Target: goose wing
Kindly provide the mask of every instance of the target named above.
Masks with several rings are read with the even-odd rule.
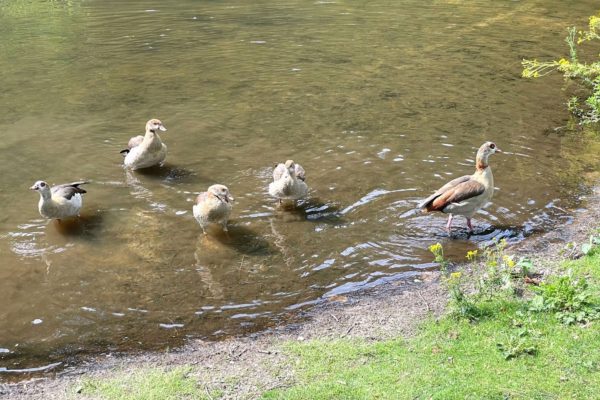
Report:
[[[138,136],[132,137],[129,141],[126,149],[121,150],[120,153],[124,156],[126,156],[134,147],[139,146],[143,141],[145,136],[139,135]]]
[[[130,150],[139,145],[143,142],[145,136],[139,135],[138,136],[132,137],[129,141],[127,146]]]
[[[306,174],[304,168],[299,164],[295,163],[295,174],[297,178],[303,181],[305,181],[306,177]]]
[[[69,183],[65,184],[57,185],[51,188],[52,195],[65,198],[65,199],[69,200],[77,193],[81,194],[88,193],[83,189],[78,186],[89,182],[84,181],[79,181],[77,182]]]
[[[480,195],[485,191],[484,185],[468,176],[463,176],[452,181],[445,185],[419,205],[421,209],[425,209],[428,211],[441,211],[451,203],[458,203]]]
[[[199,205],[207,200],[207,192],[203,192],[199,194],[196,199],[195,204]]]

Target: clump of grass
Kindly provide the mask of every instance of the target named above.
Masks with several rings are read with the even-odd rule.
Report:
[[[171,370],[157,369],[143,369],[130,373],[124,373],[118,377],[106,379],[87,379],[83,381],[77,391],[82,394],[96,396],[109,400],[148,400],[171,399],[202,399],[209,398],[200,391],[196,381],[189,375],[191,368],[180,367]]]

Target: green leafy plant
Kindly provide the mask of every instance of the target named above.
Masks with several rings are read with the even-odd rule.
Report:
[[[589,255],[593,253],[598,245],[600,245],[600,235],[596,234],[592,234],[594,235],[590,235],[589,240],[587,243],[582,244],[581,249],[581,250],[584,254],[585,255]]]
[[[450,314],[458,318],[465,318],[471,321],[475,321],[480,318],[481,312],[471,297],[466,293],[463,282],[463,276],[462,272],[448,272],[449,262],[444,258],[443,246],[439,243],[429,246],[429,250],[434,256],[435,261],[440,265],[440,269],[444,275],[442,279],[446,286],[450,296],[450,300],[449,304]]]
[[[497,349],[503,354],[505,360],[509,360],[515,358],[525,355],[536,355],[538,350],[537,347],[528,336],[528,330],[524,329],[515,334],[509,335],[505,341],[496,344]]]
[[[446,277],[445,282],[448,288],[450,296],[450,302],[449,307],[452,315],[458,318],[465,318],[471,321],[477,321],[482,316],[482,312],[471,297],[465,291],[463,283],[463,277],[461,272],[453,272]]]
[[[479,294],[490,299],[495,296],[500,292],[514,294],[515,288],[514,278],[527,276],[531,274],[533,267],[533,263],[528,259],[523,257],[518,260],[512,255],[506,254],[507,241],[503,239],[494,245],[488,247],[483,251],[482,258],[483,263],[486,269],[479,279],[478,284]],[[469,260],[469,253],[467,257]]]
[[[537,295],[531,300],[529,307],[530,311],[539,312],[545,311],[554,312],[558,320],[565,324],[584,323],[600,318],[600,309],[589,288],[585,278],[573,279],[570,274],[559,277],[548,283],[543,283],[536,289]]]
[[[587,42],[600,40],[600,13],[589,18],[587,31],[579,31],[574,27],[568,28],[568,34],[565,40],[569,47],[569,57],[555,61],[522,60],[523,70],[521,75],[525,78],[539,78],[555,70],[563,73],[565,78],[576,80],[589,89],[589,96],[582,102],[578,97],[571,97],[567,103],[569,111],[573,113],[583,124],[600,122],[600,59],[590,63],[580,61],[578,54],[578,48]]]

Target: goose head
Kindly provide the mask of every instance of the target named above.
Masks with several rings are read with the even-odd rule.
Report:
[[[34,190],[39,192],[43,197],[49,197],[51,193],[50,186],[44,181],[36,181],[30,188],[30,190]]]
[[[479,148],[478,153],[483,155],[488,156],[495,153],[499,153],[503,152],[497,147],[497,145],[493,142],[487,141],[489,142],[486,142]]]
[[[215,197],[224,203],[229,203],[235,200],[234,199],[231,195],[230,196],[229,189],[225,186],[220,184],[216,184],[211,186],[208,188],[208,194]]]
[[[295,162],[292,160],[287,160],[284,165],[285,165],[286,169],[290,176],[290,177],[294,177],[296,176],[295,171]]]
[[[159,119],[151,119],[147,122],[146,127],[146,132],[150,131],[151,132],[155,133],[159,130],[163,132],[167,130]]]
[[[477,153],[477,160],[476,164],[478,169],[482,169],[487,168],[488,164],[488,157],[493,154],[502,152],[497,146],[494,142],[488,141],[481,145]]]

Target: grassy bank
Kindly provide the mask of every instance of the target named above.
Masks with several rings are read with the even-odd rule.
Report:
[[[478,267],[489,270],[467,277],[458,296],[451,292],[456,289],[456,273],[449,274],[447,282],[452,299],[449,314],[436,321],[430,320],[424,323],[416,337],[371,343],[345,340],[288,344],[287,349],[295,360],[299,380],[296,386],[266,393],[264,397],[270,399],[368,399],[372,398],[391,399],[562,399],[566,398],[589,399],[600,397],[600,330],[598,326],[598,289],[600,285],[600,251],[587,249],[589,254],[576,261],[565,261],[549,276],[544,277],[542,282],[530,277],[533,271],[516,271],[518,262],[501,253],[506,262],[504,266],[484,261],[478,263]],[[514,280],[532,283],[524,286]],[[500,278],[496,283],[485,280]],[[504,276],[503,267],[511,277]]]
[[[575,246],[588,253],[577,260],[547,261],[532,262],[509,255],[501,245],[468,257],[472,260],[455,271],[444,261],[441,247],[431,247],[437,259],[445,269],[443,283],[450,300],[445,314],[438,318],[431,317],[422,323],[415,335],[384,340],[352,339],[321,339],[302,341],[289,339],[277,342],[265,351],[282,353],[283,362],[269,370],[278,389],[259,391],[265,399],[562,399],[585,399],[600,398],[600,298],[600,252],[596,244],[600,239],[593,237],[592,244]],[[222,382],[221,389],[216,389],[211,375],[201,375],[197,365],[172,369],[141,369],[134,372],[112,374],[107,378],[84,379],[70,390],[74,395],[111,399],[180,399],[257,398],[256,394],[244,397],[235,389],[242,378]],[[277,376],[284,371],[294,376],[292,387],[289,380],[277,384]]]

